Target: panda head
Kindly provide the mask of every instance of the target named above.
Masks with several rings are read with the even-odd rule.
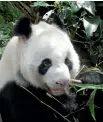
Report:
[[[64,94],[64,90],[67,89],[69,80],[72,78],[74,78],[76,76],[79,69],[79,58],[67,34],[58,27],[57,26],[52,24],[53,25],[47,24],[48,23],[42,21],[37,24],[38,25],[31,24],[29,19],[26,17],[22,17],[24,18],[19,19],[14,28],[14,33],[19,39],[20,46],[18,50],[20,50],[19,57],[20,61],[19,66],[19,71],[22,75],[24,79],[30,83],[32,85],[37,88],[39,88],[47,90],[54,95],[59,95]]]

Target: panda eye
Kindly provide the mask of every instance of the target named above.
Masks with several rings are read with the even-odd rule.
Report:
[[[39,66],[38,69],[40,74],[43,75],[46,73],[52,64],[51,60],[47,58],[46,59],[45,58]]]
[[[42,63],[44,66],[48,66],[51,65],[51,60],[47,58],[48,59],[44,59],[42,62]]]
[[[68,58],[67,56],[65,59],[65,63],[68,67],[70,71],[72,68],[72,63]]]

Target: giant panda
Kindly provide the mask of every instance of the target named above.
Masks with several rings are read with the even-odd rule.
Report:
[[[68,34],[57,25],[55,24],[49,24],[41,20],[38,24],[31,24],[28,17],[21,17],[16,23],[14,27],[14,35],[7,45],[0,61],[0,109],[1,117],[3,122],[42,122],[40,121],[47,122],[76,122],[75,117],[80,122],[85,122],[89,121],[94,122],[94,119],[90,116],[88,108],[77,110],[83,100],[85,101],[84,97],[78,95],[74,92],[68,90],[68,84],[72,78],[75,78],[80,68],[80,62],[79,57],[75,50]],[[100,115],[97,122],[103,122],[101,121],[98,120],[103,119]],[[100,110],[100,114],[103,112]]]

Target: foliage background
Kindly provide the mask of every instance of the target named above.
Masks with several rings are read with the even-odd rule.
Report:
[[[103,2],[101,1],[97,2],[99,1],[94,2],[92,1],[75,2],[67,1],[60,2],[56,1],[49,1],[45,2],[41,1],[33,2],[30,1],[24,2],[19,1],[21,2],[13,1],[15,2],[7,1],[0,1],[0,57],[2,54],[5,46],[12,36],[13,34],[13,24],[19,17],[23,15],[27,15],[31,20],[34,23],[38,23],[38,21],[42,18],[43,14],[52,9],[56,8],[56,11],[59,16],[63,21],[66,29],[71,36],[72,41],[76,49],[80,56],[81,62],[83,64],[85,64],[90,67],[94,66],[98,68],[102,69],[103,65],[103,18],[102,12],[103,8]]]

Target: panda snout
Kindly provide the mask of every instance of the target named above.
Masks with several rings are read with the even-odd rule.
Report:
[[[56,82],[56,84],[62,86],[60,87],[65,87],[68,82],[68,80],[64,81],[60,81]]]
[[[57,81],[50,87],[49,88],[50,93],[57,96],[65,93],[65,88],[66,90],[68,85],[66,84],[68,84],[68,80],[60,80],[58,81]]]

